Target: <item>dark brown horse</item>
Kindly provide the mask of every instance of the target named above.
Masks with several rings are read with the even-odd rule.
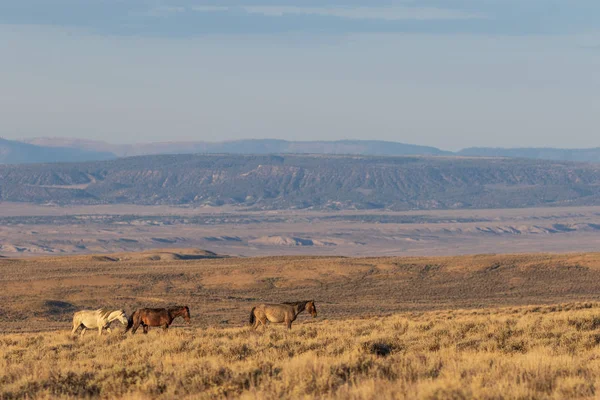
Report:
[[[249,322],[256,330],[260,324],[266,326],[267,321],[274,323],[286,323],[288,329],[291,329],[292,322],[297,318],[298,314],[305,310],[311,314],[314,319],[317,315],[317,310],[313,300],[308,301],[290,302],[279,304],[261,304],[251,309]]]
[[[143,327],[144,334],[148,334],[148,327],[152,326],[157,327],[162,327],[164,331],[171,325],[174,319],[181,316],[189,324],[191,324],[189,306],[175,306],[177,307],[165,308],[145,308],[136,310],[129,319],[126,332],[132,329],[132,335],[136,332],[140,325]]]

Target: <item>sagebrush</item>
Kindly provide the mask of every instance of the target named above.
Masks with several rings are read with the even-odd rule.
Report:
[[[362,399],[378,398],[465,399],[543,399],[594,398],[600,386],[600,305],[595,303],[574,303],[550,306],[410,313],[360,319],[307,321],[302,319],[289,333],[283,326],[272,325],[256,332],[246,327],[230,328],[186,329],[178,326],[168,332],[152,331],[147,335],[123,335],[121,330],[104,337],[73,338],[66,331],[0,335],[0,398],[180,398],[311,398]]]

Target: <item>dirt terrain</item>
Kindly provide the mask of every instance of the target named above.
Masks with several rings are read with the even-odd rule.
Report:
[[[250,211],[228,207],[114,206],[37,206],[14,203],[0,203],[0,255],[12,257],[146,251],[155,248],[203,248],[222,254],[241,256],[302,255],[353,256],[418,256],[490,253],[598,251],[600,247],[600,207],[561,207],[529,209],[411,211],[404,212],[368,211],[345,211],[327,212],[294,210],[286,211]]]
[[[241,326],[246,323],[251,307],[260,302],[276,302],[315,299],[322,319],[334,319],[449,308],[471,308],[578,301],[600,300],[600,253],[509,255],[484,255],[445,257],[388,257],[358,258],[303,256],[236,258],[221,258],[213,253],[197,250],[181,249],[166,251],[160,250],[137,253],[54,257],[0,258],[0,332],[9,332],[69,329],[73,311],[85,308],[113,307],[130,313],[138,307],[186,304],[192,309],[192,326]]]

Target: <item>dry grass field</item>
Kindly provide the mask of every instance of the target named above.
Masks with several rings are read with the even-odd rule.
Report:
[[[181,249],[177,250],[100,255],[26,258],[0,258],[0,333],[65,329],[74,311],[102,307],[123,308],[128,314],[140,307],[163,307],[181,304],[189,305],[192,312],[192,327],[241,326],[247,320],[250,307],[259,302],[276,302],[315,299],[323,319],[342,319],[358,316],[379,316],[405,311],[424,311],[442,309],[473,308],[583,301],[600,301],[600,253],[496,255],[484,255],[441,257],[383,257],[361,258],[288,256],[284,257],[232,258],[213,258],[212,254],[200,250]]]
[[[491,255],[440,257],[383,257],[361,258],[295,256],[251,258],[220,257],[200,250],[181,249],[101,255],[0,259],[0,399],[97,397],[102,398],[354,398],[422,398],[426,399],[507,398],[536,399],[595,398],[600,380],[600,253]],[[167,334],[151,327],[150,334],[122,335],[122,327],[100,338],[92,331],[82,338],[70,337],[72,312],[83,308],[115,307],[130,313],[138,307],[164,307],[178,304],[189,304],[192,314],[191,327],[178,320]],[[250,309],[257,303],[289,301],[315,298],[319,315],[315,320],[302,313],[289,332],[276,324],[255,332],[246,327]]]
[[[94,335],[73,339],[65,331],[0,335],[0,399],[33,398],[257,398],[416,399],[548,399],[595,398],[600,386],[600,305],[596,303],[573,303],[550,306],[402,313],[391,316],[298,322],[290,332],[279,326],[271,326],[256,332],[247,327],[174,329],[168,332],[152,331],[147,335],[124,335],[119,331],[100,338]]]

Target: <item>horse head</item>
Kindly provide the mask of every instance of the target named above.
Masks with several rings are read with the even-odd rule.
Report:
[[[307,312],[309,312],[313,318],[316,318],[317,316],[317,311],[316,306],[313,299],[307,303],[305,309],[306,307]]]
[[[187,324],[191,324],[191,320],[190,311],[188,306],[184,306],[184,310],[183,317]]]
[[[128,319],[126,314],[124,310],[120,310],[119,314],[117,317],[118,320],[124,325],[128,325]]]

